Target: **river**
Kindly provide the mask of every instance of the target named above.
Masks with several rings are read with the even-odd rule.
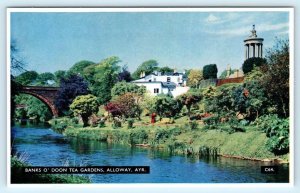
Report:
[[[131,147],[123,145],[113,144],[109,144],[97,141],[68,138],[55,132],[50,128],[39,126],[16,126],[12,128],[13,148],[13,152],[25,153],[29,156],[27,162],[33,166],[65,166],[63,165],[75,166],[150,166],[150,174],[94,174],[89,176],[93,183],[243,183],[288,182],[288,165],[279,166],[279,174],[261,174],[261,166],[267,164],[265,163],[218,157],[219,158],[208,158],[202,159],[185,156],[170,155],[167,151],[146,149],[141,147]]]

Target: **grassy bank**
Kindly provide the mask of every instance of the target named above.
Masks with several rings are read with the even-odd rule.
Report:
[[[22,172],[22,167],[24,167],[29,166],[29,165],[22,162],[15,157],[11,157],[11,183],[14,184],[24,184],[28,183],[32,184],[47,183],[53,183],[70,184],[75,183],[73,184],[84,183],[90,183],[90,181],[88,178],[76,175],[66,174],[26,174]]]
[[[198,123],[196,127],[186,124],[174,124],[135,126],[129,129],[126,125],[117,129],[107,126],[102,128],[96,127],[88,127],[84,128],[80,127],[69,126],[64,129],[63,134],[67,136],[81,138],[89,140],[96,140],[111,143],[117,143],[130,145],[134,146],[137,145],[154,148],[163,148],[177,154],[204,155],[220,155],[244,159],[265,160],[280,159],[287,163],[289,155],[276,156],[271,152],[266,149],[265,144],[267,140],[266,134],[252,126],[245,127],[245,132],[226,132],[226,125],[220,126],[221,128],[208,129],[204,126]]]

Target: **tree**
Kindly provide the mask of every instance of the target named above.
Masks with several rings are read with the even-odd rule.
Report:
[[[114,101],[107,103],[104,107],[106,111],[112,115],[112,117],[117,117],[122,116],[122,112],[121,107],[119,103],[115,101]]]
[[[203,74],[201,70],[193,69],[191,69],[188,76],[188,84],[187,82],[188,86],[189,86],[193,88],[198,88],[201,80],[203,80]]]
[[[289,59],[289,44],[288,40],[277,40],[276,45],[267,52],[266,57],[267,61],[267,65],[263,66],[263,71],[265,75],[263,79],[262,78],[262,83],[263,87],[267,90],[267,94],[269,99],[272,103],[278,107],[278,115],[285,117],[289,117]]]
[[[77,96],[74,100],[70,106],[70,108],[75,115],[80,115],[82,119],[84,128],[85,127],[88,126],[88,122],[89,118],[92,114],[97,112],[98,108],[97,99],[96,97],[90,94],[87,95]]]
[[[76,63],[68,70],[68,74],[70,75],[73,74],[77,75],[79,74],[83,74],[83,72],[85,68],[94,64],[95,64],[94,62],[85,60],[81,60],[83,61],[80,61]]]
[[[122,71],[118,73],[118,74],[117,78],[120,83],[122,81],[129,82],[132,80],[130,72],[127,70],[127,66],[123,66],[122,69]]]
[[[122,95],[115,99],[115,102],[120,105],[119,106],[122,114],[125,118],[139,118],[140,120],[140,116],[142,112],[141,105],[140,105],[142,97],[134,93],[126,93]]]
[[[136,70],[132,75],[132,78],[135,79],[135,80],[140,78],[141,73],[145,73],[146,76],[150,74],[156,70],[158,69],[158,62],[155,60],[150,60],[143,62]]]
[[[146,87],[144,86],[139,86],[135,84],[131,83],[123,82],[119,82],[115,84],[111,90],[111,96],[113,97],[122,95],[126,93],[134,93],[140,96],[142,96],[146,91]]]
[[[210,65],[205,65],[203,68],[203,78],[206,79],[213,79],[217,78],[218,68],[217,70],[217,65],[215,64],[208,64]]]
[[[33,84],[36,79],[37,79],[38,75],[39,74],[35,71],[27,71],[23,73],[22,73],[15,78],[15,81],[23,85],[29,85]]]
[[[23,58],[19,55],[20,50],[19,49],[15,40],[12,40],[10,46],[10,62],[11,62],[10,66],[11,70],[11,73],[14,74],[18,72],[22,72],[26,71],[25,68],[26,65]]]
[[[159,115],[161,121],[162,117],[173,118],[179,113],[182,107],[182,106],[179,101],[169,96],[163,95],[159,96],[158,96],[155,98],[154,107],[155,112]]]
[[[255,66],[258,67],[264,65],[262,64],[266,64],[266,59],[262,58],[254,57],[250,58],[247,58],[249,59],[245,60],[242,66],[242,71],[243,69],[244,74],[246,74],[252,71]]]
[[[200,101],[202,97],[201,96],[199,93],[185,93],[185,94],[178,96],[178,101],[180,101],[180,102],[183,106],[185,105],[188,111],[188,115],[190,118],[191,114],[191,108],[192,106]]]
[[[174,69],[170,68],[168,66],[162,67],[157,70],[163,74],[163,75],[167,73],[173,73],[174,71]]]
[[[64,78],[61,79],[61,83],[60,88],[58,92],[58,95],[55,101],[55,104],[58,109],[60,113],[65,113],[69,110],[69,106],[76,97],[80,95],[84,95],[88,94],[88,85],[86,81],[81,77],[77,75],[71,75],[70,77]]]
[[[92,76],[89,81],[90,85],[90,89],[93,95],[97,96],[99,104],[104,104],[111,100],[111,90],[116,82],[119,69],[118,62],[119,64],[120,60],[118,57],[113,56],[106,59],[105,59],[98,64],[88,69],[89,73],[92,73],[89,75],[90,74],[85,74],[85,76]]]
[[[59,71],[54,72],[55,78],[55,82],[56,80],[57,85],[60,85],[60,82],[62,78],[66,77],[66,71],[62,70],[57,70]]]
[[[40,121],[44,122],[49,120],[52,118],[52,114],[48,106],[47,106],[41,101],[35,97],[30,95],[22,94],[20,94],[15,97],[15,103],[19,105],[24,105],[24,107],[22,108],[17,108],[15,118],[21,119],[28,118],[33,119],[39,122]]]
[[[55,78],[54,74],[53,74],[49,72],[46,72],[44,73],[39,74],[38,78],[37,76],[37,83],[35,84],[45,86],[51,85],[55,83]]]

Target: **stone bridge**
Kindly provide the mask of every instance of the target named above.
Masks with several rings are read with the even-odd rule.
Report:
[[[58,90],[61,88],[59,87],[51,87],[33,86],[20,86],[22,87],[18,90],[20,94],[21,93],[28,94],[33,96],[39,99],[48,106],[52,113],[54,117],[58,117],[58,110],[55,105],[54,102],[57,96]]]

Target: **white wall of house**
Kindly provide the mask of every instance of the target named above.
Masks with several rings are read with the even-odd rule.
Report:
[[[155,81],[161,82],[172,82],[176,84],[178,87],[180,84],[184,85],[187,83],[183,80],[183,76],[182,74],[169,76],[165,75],[157,75],[159,76],[152,74],[149,75],[143,78],[136,80],[138,82],[142,82],[144,81],[149,82],[151,79],[151,82],[157,82]],[[169,78],[169,81],[168,80]]]
[[[161,82],[149,82],[143,83],[135,82],[136,85],[141,86],[145,86],[147,91],[153,96],[157,96],[159,94],[168,94],[168,90],[167,88],[163,88]],[[156,91],[155,93],[155,89],[157,89],[158,89],[158,93],[157,90]]]

